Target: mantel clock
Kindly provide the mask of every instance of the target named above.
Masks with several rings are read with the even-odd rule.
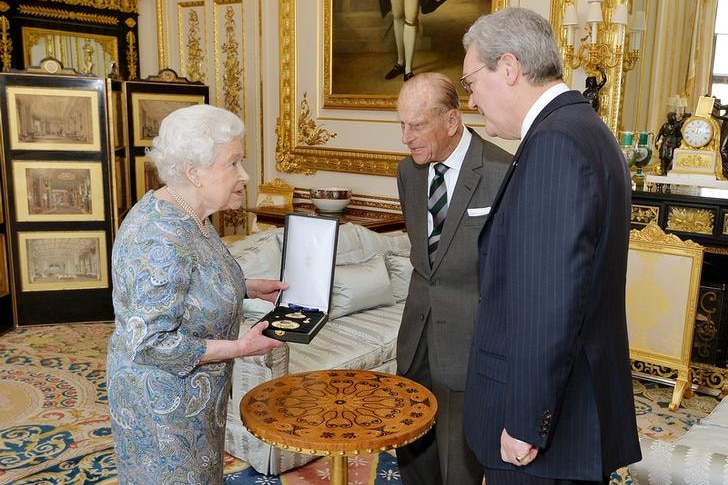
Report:
[[[714,98],[707,96],[700,96],[695,113],[687,118],[682,126],[682,138],[681,145],[674,150],[672,173],[709,176],[713,179],[723,179],[719,153],[720,139],[720,128],[717,122],[712,117]]]

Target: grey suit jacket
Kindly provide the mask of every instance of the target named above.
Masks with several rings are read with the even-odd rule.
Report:
[[[406,158],[398,166],[398,189],[411,245],[410,258],[413,268],[408,297],[403,314],[397,345],[398,373],[403,374],[410,368],[426,322],[430,318],[436,334],[436,347],[428,349],[452,390],[464,390],[468,356],[478,301],[478,236],[488,216],[469,216],[467,209],[490,207],[513,156],[491,143],[485,141],[471,129],[472,139],[464,159],[448,210],[434,264],[430,267],[428,252],[427,202],[428,194],[428,166],[417,165],[410,156]]]

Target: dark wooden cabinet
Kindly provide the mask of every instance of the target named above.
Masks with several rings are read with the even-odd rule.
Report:
[[[645,191],[633,191],[631,219],[633,229],[640,229],[651,222],[657,223],[664,231],[698,243],[705,247],[693,343],[691,374],[692,385],[723,395],[728,394],[728,369],[726,355],[728,351],[728,189],[703,188],[683,185],[647,184]]]

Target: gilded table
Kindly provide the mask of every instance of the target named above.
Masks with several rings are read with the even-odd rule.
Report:
[[[417,383],[399,376],[379,372],[356,370],[325,370],[286,375],[261,384],[249,391],[240,402],[241,421],[254,436],[276,447],[302,453],[331,457],[331,485],[346,485],[348,476],[347,456],[363,453],[374,453],[405,445],[421,437],[434,424],[437,408],[436,398],[429,390]]]

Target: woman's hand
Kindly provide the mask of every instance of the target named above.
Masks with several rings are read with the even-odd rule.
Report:
[[[253,326],[242,335],[237,342],[241,345],[239,357],[245,356],[264,355],[274,348],[283,346],[284,342],[264,336],[262,333],[268,326],[268,322],[262,321]]]
[[[265,300],[275,304],[280,291],[288,288],[288,285],[280,281],[263,279],[246,279],[246,292],[248,298],[256,298]]]

